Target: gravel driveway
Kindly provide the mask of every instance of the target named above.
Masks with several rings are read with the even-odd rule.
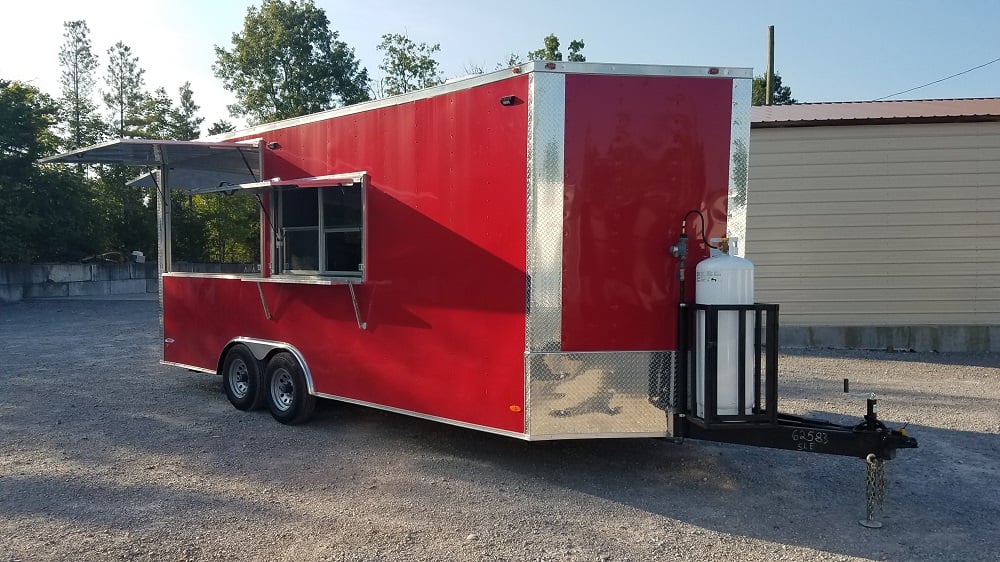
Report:
[[[48,300],[0,306],[0,561],[69,560],[846,560],[1000,560],[1000,356],[820,351],[782,356],[782,410],[843,420],[863,414],[864,399],[842,395],[842,378],[850,376],[853,391],[878,390],[883,420],[908,424],[921,446],[888,463],[888,500],[881,530],[863,529],[865,472],[862,460],[692,441],[678,445],[664,440],[612,440],[528,443],[350,405],[322,401],[311,424],[293,427],[279,425],[265,412],[243,413],[229,406],[217,377],[159,365],[159,330],[156,302]]]

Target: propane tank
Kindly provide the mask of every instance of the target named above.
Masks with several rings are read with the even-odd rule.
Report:
[[[717,376],[717,415],[751,414],[754,392],[754,316],[751,312],[746,314],[744,387],[745,409],[739,413],[738,375],[739,365],[739,311],[719,311],[718,319]],[[712,256],[696,266],[696,303],[717,305],[754,304],[754,266],[749,260],[729,255],[727,245],[723,239],[722,250],[712,250]],[[696,347],[697,415],[704,418],[706,335],[705,311],[698,310],[696,320]]]

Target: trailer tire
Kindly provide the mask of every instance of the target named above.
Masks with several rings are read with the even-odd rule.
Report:
[[[265,373],[266,384],[264,394],[273,417],[281,423],[291,425],[304,423],[311,417],[315,407],[315,396],[310,395],[302,367],[290,353],[282,352],[273,356],[268,363]]]
[[[222,367],[223,385],[227,397],[234,407],[240,410],[249,411],[260,409],[263,405],[265,395],[260,362],[254,356],[248,347],[242,344],[236,344],[227,351]]]

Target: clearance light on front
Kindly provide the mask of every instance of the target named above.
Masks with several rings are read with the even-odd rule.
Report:
[[[721,70],[717,67],[712,67],[708,69],[708,74],[713,75],[718,75],[720,71]]]

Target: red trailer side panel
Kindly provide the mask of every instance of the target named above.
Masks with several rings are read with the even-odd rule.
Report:
[[[523,432],[524,385],[527,104],[500,106],[499,98],[512,95],[527,100],[528,77],[520,76],[466,90],[273,131],[265,135],[265,142],[278,144],[264,153],[264,176],[286,179],[367,170],[371,181],[367,196],[367,282],[356,287],[361,315],[369,329],[358,329],[347,287],[261,283],[273,318],[266,321],[255,283],[236,280],[177,277],[164,279],[164,320],[166,361],[214,369],[223,344],[238,335],[280,341],[294,345],[308,361],[318,392],[508,431]]]
[[[670,350],[676,347],[677,268],[674,260],[669,258],[668,247],[679,238],[682,216],[690,209],[702,210],[708,220],[707,236],[725,236],[731,125],[732,80],[705,78],[566,75],[566,99],[562,351],[613,351]],[[705,248],[694,241],[696,218],[689,222],[692,265],[707,256]],[[688,274],[693,287],[693,265]]]

